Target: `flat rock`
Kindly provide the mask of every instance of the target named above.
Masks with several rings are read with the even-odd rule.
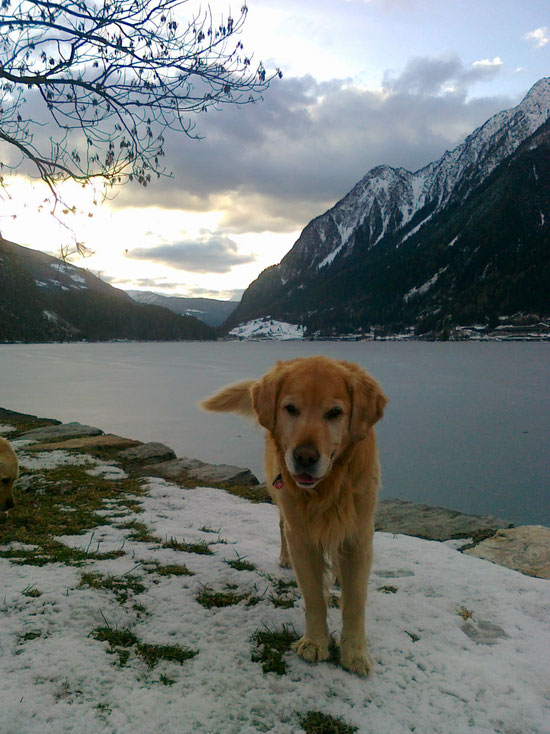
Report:
[[[154,476],[159,476],[169,480],[193,480],[205,485],[214,484],[224,484],[254,486],[258,485],[259,481],[249,469],[225,464],[209,464],[196,459],[184,457],[158,464],[142,467],[142,473]]]
[[[54,419],[41,418],[34,415],[21,413],[0,407],[0,423],[7,423],[16,427],[20,425],[26,425],[34,423],[40,423],[46,425],[58,425],[62,422]]]
[[[63,441],[34,444],[26,448],[26,451],[38,451],[62,449],[70,450],[92,448],[125,448],[139,446],[142,442],[112,434],[85,436],[81,438],[74,438]]]
[[[492,537],[481,542],[473,548],[464,551],[464,553],[519,571],[527,575],[546,579],[550,579],[550,528],[542,526],[519,526],[521,527],[500,530]]]
[[[176,458],[176,454],[170,447],[158,442],[147,442],[125,449],[118,454],[122,460],[138,464],[147,464],[170,461]]]
[[[483,516],[464,514],[453,510],[400,500],[386,500],[379,502],[375,518],[375,529],[398,534],[405,534],[431,540],[443,541],[452,539],[471,538],[477,539],[493,535],[498,529],[511,527],[509,523],[491,516]]]
[[[104,433],[101,429],[81,424],[77,422],[70,422],[57,425],[40,427],[26,432],[19,435],[18,439],[30,440],[44,442],[53,442],[73,438],[88,436],[103,435]]]

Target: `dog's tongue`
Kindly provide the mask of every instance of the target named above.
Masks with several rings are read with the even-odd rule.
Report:
[[[300,484],[312,484],[316,481],[314,477],[307,473],[303,473],[296,476],[296,478]]]

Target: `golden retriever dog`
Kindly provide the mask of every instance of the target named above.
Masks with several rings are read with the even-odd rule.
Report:
[[[12,509],[15,505],[12,488],[14,483],[18,476],[18,461],[16,455],[8,441],[0,437],[0,512],[6,512]]]
[[[234,412],[246,416],[254,416],[266,430],[265,468],[267,485],[281,515],[281,565],[287,565],[289,557],[305,602],[305,635],[293,646],[300,656],[309,661],[322,661],[329,657],[329,634],[327,625],[326,572],[329,563],[341,586],[342,631],[340,641],[340,660],[345,669],[366,676],[374,664],[367,650],[365,631],[365,611],[367,584],[372,559],[373,517],[380,478],[380,471],[374,425],[382,416],[387,400],[377,381],[357,364],[316,356],[279,362],[259,380],[250,380],[231,385],[202,401],[201,406],[208,411]]]

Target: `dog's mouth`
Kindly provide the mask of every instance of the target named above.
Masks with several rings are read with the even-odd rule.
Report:
[[[294,479],[299,486],[307,487],[311,487],[318,482],[320,478],[312,475],[306,472],[294,475]]]

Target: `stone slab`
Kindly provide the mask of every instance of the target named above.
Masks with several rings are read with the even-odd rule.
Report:
[[[15,428],[19,425],[31,424],[38,422],[49,425],[59,425],[61,422],[57,420],[53,419],[42,418],[34,415],[21,413],[0,407],[0,423],[7,423],[13,425]]]
[[[119,453],[120,458],[125,461],[137,464],[149,464],[170,461],[176,458],[176,454],[170,447],[158,442],[147,442],[124,450]]]
[[[77,422],[70,422],[52,426],[45,426],[28,431],[19,435],[18,439],[46,442],[51,442],[86,436],[103,435],[104,433],[101,429],[81,424]]]
[[[546,579],[550,579],[550,528],[542,526],[520,526],[516,528],[500,530],[492,537],[481,542],[471,549],[466,549],[464,553],[479,558],[519,571],[527,575]]]
[[[85,436],[81,438],[74,438],[62,441],[34,444],[24,449],[29,452],[63,449],[68,450],[92,448],[118,448],[122,449],[137,446],[139,446],[142,442],[112,434]]]
[[[199,460],[183,457],[175,460],[154,465],[149,465],[142,468],[142,473],[154,476],[159,476],[171,481],[178,480],[188,481],[193,480],[206,485],[212,484],[226,484],[252,486],[258,485],[259,481],[249,469],[225,464],[210,464]]]
[[[480,539],[494,534],[498,529],[510,527],[510,523],[490,516],[481,516],[465,514],[453,510],[400,500],[386,500],[379,502],[375,517],[375,529],[396,534],[405,534],[431,540],[443,541],[453,539],[471,538]]]

